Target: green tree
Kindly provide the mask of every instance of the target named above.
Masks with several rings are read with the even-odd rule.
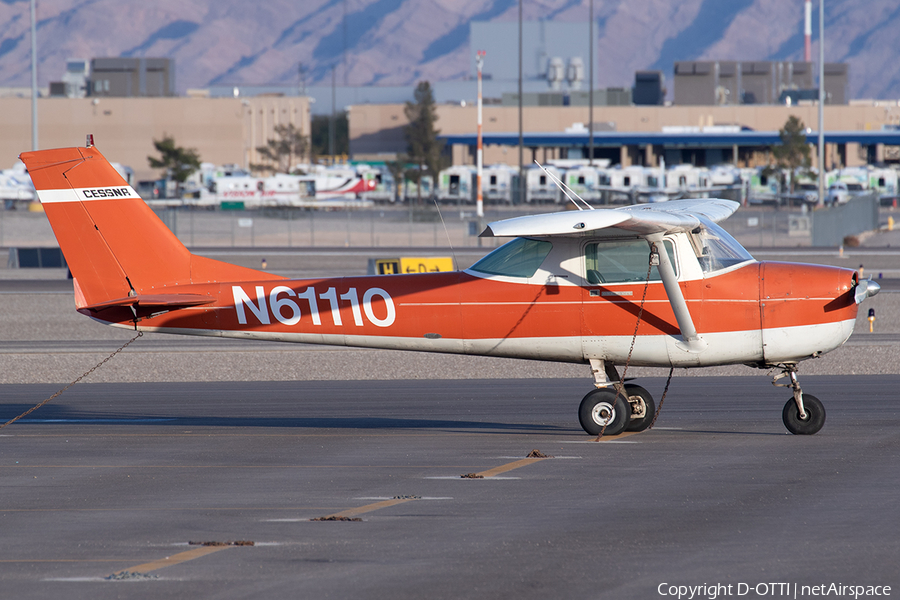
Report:
[[[811,165],[810,148],[806,140],[805,125],[798,117],[791,115],[779,133],[781,144],[772,146],[771,151],[777,167],[787,170],[790,174],[790,193],[794,192],[795,175],[801,170],[808,175]]]
[[[445,164],[443,153],[445,143],[437,138],[440,132],[435,126],[438,118],[433,94],[429,82],[423,81],[418,84],[414,94],[414,101],[406,103],[404,111],[409,123],[404,129],[404,132],[408,146],[408,159],[424,169],[416,178],[418,203],[421,203],[421,176],[427,174],[432,175],[432,180],[436,183],[438,174]],[[432,195],[437,186],[432,185]]]
[[[255,171],[286,173],[290,173],[296,163],[307,155],[309,148],[309,138],[305,135],[293,124],[274,126],[275,139],[268,139],[266,145],[257,147],[257,152],[261,155],[265,162],[257,164],[251,164],[250,168]]]
[[[177,145],[173,137],[164,134],[163,140],[153,140],[154,147],[160,154],[159,158],[148,156],[148,161],[151,168],[158,169],[165,169],[166,173],[165,177],[175,181],[177,185],[176,195],[180,195],[180,187],[192,173],[200,168],[200,158],[196,149],[186,149]]]
[[[325,156],[329,155],[329,139],[330,115],[314,115],[311,121],[311,139],[312,153],[314,157]],[[344,111],[335,115],[334,123],[335,131],[335,146],[334,151],[336,155],[349,155],[349,137],[348,114]]]

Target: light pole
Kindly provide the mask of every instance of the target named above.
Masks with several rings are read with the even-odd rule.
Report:
[[[477,198],[476,203],[476,212],[480,226],[481,220],[484,216],[483,203],[482,178],[483,169],[482,112],[482,74],[485,51],[479,50],[476,55],[477,77],[477,138],[476,161],[477,174],[476,179]]]
[[[329,152],[332,167],[335,163],[335,128],[336,94],[335,67],[333,64],[331,71],[332,77],[332,101],[331,112],[329,120]]]
[[[522,48],[523,44],[522,19],[522,12],[523,0],[519,0],[518,5],[518,111],[518,122],[519,144],[518,150],[519,166],[519,181],[517,202],[524,203],[524,173],[523,150],[523,69]]]
[[[594,38],[593,27],[594,23],[593,12],[593,0],[589,0],[589,88],[589,166],[593,166],[594,143],[593,126],[593,99],[594,77]]]
[[[824,205],[825,193],[825,162],[824,139],[824,102],[825,98],[824,83],[824,0],[819,0],[819,66],[818,123],[818,153],[819,175],[818,187],[819,193],[818,206]]]
[[[31,31],[31,84],[32,106],[32,151],[38,150],[38,123],[37,100],[37,75],[36,34],[36,0],[31,0],[30,5]]]

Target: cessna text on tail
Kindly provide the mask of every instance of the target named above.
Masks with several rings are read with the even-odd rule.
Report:
[[[608,210],[582,210],[520,217],[491,223],[482,235],[513,238],[462,272],[292,280],[190,254],[93,146],[22,153],[27,168],[73,275],[77,311],[110,325],[143,331],[562,361],[590,365],[596,387],[582,399],[578,415],[586,432],[612,434],[649,427],[656,408],[652,396],[640,386],[621,383],[618,368],[627,365],[690,367],[736,364],[779,369],[794,391],[783,411],[784,424],[792,433],[811,434],[821,429],[825,416],[821,401],[802,391],[796,377],[798,364],[839,347],[852,333],[859,303],[879,290],[876,283],[860,281],[856,272],[841,268],[757,261],[717,224],[737,210],[737,203],[723,200],[682,200]]]

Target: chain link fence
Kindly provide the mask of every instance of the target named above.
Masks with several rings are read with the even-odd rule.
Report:
[[[478,220],[472,207],[442,206],[439,213],[434,207],[413,208],[389,206],[352,210],[271,209],[243,211],[172,208],[157,209],[156,213],[187,247],[240,248],[265,247],[303,248],[318,247],[494,247],[504,242],[503,238],[477,238],[485,223],[519,215],[559,210],[555,205],[487,207],[485,218]],[[721,224],[742,244],[749,248],[815,246],[838,246],[846,236],[877,229],[879,225],[879,209],[877,199],[867,197],[855,199],[844,205],[812,211],[801,208],[745,206]],[[46,217],[40,213],[0,210],[0,247],[52,247],[58,245]],[[895,209],[885,207],[880,209],[881,222],[885,222]]]

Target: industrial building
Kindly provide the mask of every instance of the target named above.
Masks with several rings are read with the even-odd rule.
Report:
[[[674,63],[674,104],[680,106],[754,104],[786,104],[794,92],[813,92],[807,96],[818,99],[816,63],[810,62],[714,61],[683,61]],[[848,65],[844,63],[825,63],[824,68],[825,104],[848,104]]]
[[[607,159],[613,164],[656,166],[662,156],[668,164],[687,163],[708,166],[728,161],[748,167],[767,163],[769,146],[778,142],[778,132],[792,114],[798,117],[809,127],[809,143],[816,142],[817,105],[809,103],[801,106],[769,105],[676,106],[611,106],[594,108],[594,158]],[[879,162],[900,162],[900,106],[897,101],[871,102],[825,106],[826,166],[849,166]],[[532,106],[523,108],[524,161],[587,157],[589,145],[588,108],[583,106]],[[351,157],[362,160],[390,160],[407,149],[402,127],[407,125],[402,104],[352,106],[349,112]],[[485,163],[518,164],[518,108],[510,106],[488,105],[484,107]],[[453,164],[474,164],[475,150],[476,108],[469,106],[437,105],[437,127],[446,141]]]
[[[89,97],[80,99],[62,98],[41,98],[37,101],[39,120],[38,142],[41,149],[84,145],[87,134],[93,134],[96,145],[109,160],[131,166],[138,180],[158,178],[162,173],[149,167],[147,157],[156,153],[152,142],[170,134],[179,146],[196,149],[202,161],[218,164],[236,164],[243,167],[262,161],[256,149],[275,137],[274,126],[291,123],[307,136],[310,132],[309,98],[303,97],[205,98],[167,97],[159,98]],[[0,168],[12,167],[20,153],[31,149],[31,98],[0,97],[0,154]]]
[[[57,97],[82,98],[86,96],[97,97],[168,97],[175,96],[175,75],[174,60],[165,58],[94,58],[89,61],[82,59],[68,59],[65,72],[61,81],[50,83],[50,96]]]

